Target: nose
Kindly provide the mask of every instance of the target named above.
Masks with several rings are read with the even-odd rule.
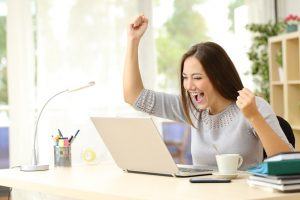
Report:
[[[189,78],[185,80],[185,86],[186,90],[194,90],[195,88],[195,86],[192,79]]]

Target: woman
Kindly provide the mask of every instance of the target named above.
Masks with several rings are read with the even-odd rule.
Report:
[[[128,26],[128,44],[125,63],[124,76],[124,98],[126,102],[132,105],[137,109],[155,116],[166,118],[177,121],[187,123],[193,126],[192,131],[192,136],[191,151],[194,165],[203,165],[216,166],[215,153],[214,144],[220,153],[237,153],[243,156],[244,161],[242,167],[243,169],[261,162],[263,158],[263,150],[264,148],[268,156],[287,151],[293,151],[292,145],[288,142],[270,105],[260,97],[256,97],[250,90],[244,88],[239,76],[231,60],[221,46],[211,42],[207,42],[194,45],[183,55],[181,63],[181,96],[160,93],[145,89],[140,75],[138,61],[138,48],[140,40],[147,28],[148,24],[148,20],[144,15],[140,15]]]

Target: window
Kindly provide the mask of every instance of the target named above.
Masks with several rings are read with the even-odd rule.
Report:
[[[6,6],[6,2],[4,1],[0,1],[0,105],[7,105],[8,103],[7,81],[7,67],[6,48],[6,13],[7,11]]]
[[[8,102],[7,79],[7,68],[6,45],[6,18],[7,12],[6,1],[0,1],[0,169],[3,168],[8,168],[9,164],[9,145],[8,147],[9,141],[9,130],[8,109]]]
[[[247,52],[250,47],[250,34],[246,31],[245,26],[248,22],[248,9],[243,0],[219,1],[217,0],[203,1],[196,0],[184,1],[175,0],[171,1],[164,1],[155,1],[153,10],[155,33],[158,77],[157,85],[159,89],[172,92],[178,92],[179,86],[179,70],[180,60],[184,52],[192,45],[200,42],[211,41],[218,43],[225,49],[233,61],[238,71],[245,86],[251,89],[253,88],[253,82],[251,77],[245,75],[250,69],[250,63],[247,56]]]

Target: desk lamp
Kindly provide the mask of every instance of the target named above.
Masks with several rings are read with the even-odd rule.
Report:
[[[95,82],[90,82],[86,85],[84,85],[80,87],[72,89],[67,89],[57,93],[48,99],[42,108],[38,116],[35,127],[34,141],[33,154],[33,165],[24,165],[20,167],[20,170],[23,171],[42,171],[47,170],[49,169],[49,165],[39,165],[38,153],[36,148],[36,144],[38,125],[39,121],[43,111],[48,103],[54,98],[59,95],[64,93],[68,93],[73,92],[87,88],[92,86],[95,85]]]

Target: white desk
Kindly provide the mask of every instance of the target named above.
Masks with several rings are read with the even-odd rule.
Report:
[[[277,193],[249,187],[246,182],[247,175],[240,175],[240,178],[234,180],[230,183],[198,184],[190,184],[188,178],[179,178],[140,174],[126,173],[122,171],[114,165],[110,164],[103,164],[98,166],[74,166],[71,168],[57,168],[42,172],[23,172],[18,169],[12,169],[0,170],[0,185],[31,191],[35,191],[68,197],[82,199],[173,199],[249,199],[300,199],[300,193]]]

